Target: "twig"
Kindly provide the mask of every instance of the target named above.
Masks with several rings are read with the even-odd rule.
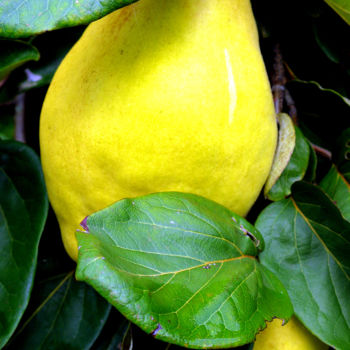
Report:
[[[287,105],[289,109],[289,115],[291,118],[294,124],[294,125],[298,125],[297,112],[297,111],[294,100],[291,95],[288,89],[285,89],[285,100]]]
[[[272,82],[272,93],[273,91],[275,109],[276,113],[281,113],[285,102],[288,107],[289,111],[288,112],[294,124],[297,125],[298,123],[297,114],[297,110],[293,99],[289,91],[285,86],[286,82],[287,82],[285,65],[288,71],[288,66],[284,64],[283,58],[279,44],[277,43],[274,48],[274,58]]]
[[[7,80],[8,76],[6,77],[1,80],[0,81],[0,88],[4,85]]]
[[[276,113],[281,113],[283,109],[284,100],[289,109],[289,114],[294,124],[298,126],[297,111],[294,100],[285,85],[287,81],[285,72],[285,68],[282,55],[279,44],[277,43],[274,48],[274,55],[273,74],[271,79],[272,83],[272,89],[274,100],[275,109]],[[332,159],[332,153],[328,150],[312,143],[311,144],[312,148],[320,155],[330,160]],[[287,69],[290,75],[293,74],[287,65]]]
[[[17,96],[15,100],[16,105],[15,110],[15,140],[25,143],[26,142],[25,131],[25,94],[23,93]]]
[[[330,160],[332,159],[332,153],[328,150],[312,143],[311,144],[312,148],[316,151],[315,152],[326,158]]]
[[[281,113],[283,108],[283,104],[285,91],[285,82],[286,84],[285,71],[282,56],[279,43],[277,43],[274,48],[274,62],[273,66],[272,87],[272,92],[273,90],[275,109],[276,113]]]

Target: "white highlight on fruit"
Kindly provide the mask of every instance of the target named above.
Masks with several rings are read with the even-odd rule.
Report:
[[[228,50],[226,48],[224,49],[225,55],[226,65],[228,77],[228,84],[230,101],[229,108],[229,124],[231,124],[233,120],[234,116],[234,112],[236,107],[237,101],[237,96],[236,87],[232,70],[232,67],[230,58]]]

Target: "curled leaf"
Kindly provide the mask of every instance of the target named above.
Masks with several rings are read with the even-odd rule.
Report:
[[[279,131],[278,144],[277,148],[270,173],[265,185],[264,193],[266,197],[268,193],[277,181],[287,166],[292,154],[295,147],[295,139],[296,141],[295,131],[293,123],[291,119],[286,113],[281,113],[277,115],[279,123]]]
[[[291,187],[294,182],[302,180],[307,172],[308,168],[311,149],[309,144],[299,129],[293,125],[291,118],[287,114],[282,114],[279,116],[280,124],[279,141],[276,153],[271,172],[265,186],[265,196],[269,199],[275,201],[283,199],[291,194]],[[309,169],[311,173],[314,169]]]

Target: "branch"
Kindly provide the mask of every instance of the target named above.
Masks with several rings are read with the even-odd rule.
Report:
[[[25,143],[26,142],[25,131],[25,94],[23,93],[19,95],[18,95],[15,100],[16,105],[15,110],[15,119],[14,117],[15,123],[15,140]]]

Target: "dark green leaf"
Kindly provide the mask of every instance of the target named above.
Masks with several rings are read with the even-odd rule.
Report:
[[[334,165],[331,169],[329,172],[320,183],[321,188],[326,192],[339,208],[344,218],[350,221],[350,185]]]
[[[11,81],[15,79],[19,70],[18,71],[14,71],[9,77],[4,79],[0,84],[0,106],[2,106],[8,104],[14,103],[16,97],[18,93],[18,87],[15,81],[14,85]]]
[[[37,61],[39,59],[40,55],[37,49],[33,46],[25,42],[20,41],[4,40],[0,40],[0,45],[1,49],[0,54],[0,81],[6,77],[11,71],[28,61],[33,60]]]
[[[310,142],[308,142],[309,146],[310,153],[309,156],[309,162],[307,170],[305,174],[304,179],[306,181],[312,182],[315,181],[316,177],[316,173],[318,162],[317,156],[315,151]]]
[[[217,203],[195,195],[173,192],[169,192],[122,200],[107,208],[88,217],[82,224],[86,231],[77,233],[79,248],[77,279],[88,282],[124,315],[147,332],[162,340],[193,348],[228,347],[251,342],[258,331],[265,327],[265,321],[277,317],[288,320],[293,312],[288,296],[279,280],[265,268],[257,262],[256,257],[263,241],[259,232],[245,220]]]
[[[33,294],[33,298],[37,306],[36,310],[24,324],[11,342],[9,348],[15,350],[19,349],[24,350],[42,349],[59,350],[65,349],[74,350],[86,350],[90,348],[103,326],[108,316],[111,306],[90,287],[84,283],[75,282],[72,272],[64,276],[60,276],[52,278],[38,285]]]
[[[338,349],[350,349],[350,305],[349,301],[350,289],[350,223],[345,220],[337,208],[319,187],[300,182],[293,185],[292,190],[292,198],[273,203],[262,212],[257,221],[256,226],[263,234],[266,244],[266,249],[260,256],[261,262],[275,273],[285,285],[293,304],[296,315],[304,324],[308,328],[324,342],[333,346]]]
[[[348,0],[325,0],[326,3],[331,7],[349,24],[350,24],[350,4]]]
[[[327,57],[336,68],[338,66],[344,69],[345,76],[350,76],[349,47],[349,45],[345,44],[344,38],[348,37],[350,34],[350,26],[339,18],[334,12],[328,11],[330,12],[323,11],[321,15],[316,17],[313,21],[313,28],[315,39],[319,47],[322,51],[318,53]]]
[[[0,106],[0,140],[10,140],[14,139],[14,117],[15,113],[14,106],[12,105],[8,105],[6,106]]]
[[[344,130],[340,136],[337,141],[337,145],[335,157],[334,156],[336,165],[341,168],[347,163],[350,164],[350,128],[349,128],[345,130]],[[341,172],[345,173],[344,172],[343,169]]]
[[[0,249],[1,253],[0,268],[0,348],[5,344],[15,329],[28,303],[33,281],[36,264],[38,245],[46,218],[48,206],[45,187],[39,159],[33,151],[25,145],[12,141],[0,141]]]
[[[336,143],[339,136],[344,130],[350,127],[350,100],[334,90],[324,88],[317,83],[311,81],[309,82],[305,81],[295,80],[288,83],[288,88],[294,99],[298,110],[298,114],[299,126],[305,137],[313,143],[326,149],[332,152],[336,147]]]
[[[299,129],[295,128],[296,139],[295,142],[295,147],[292,154],[287,166],[277,181],[267,194],[266,196],[271,200],[276,201],[280,200],[286,197],[291,194],[291,186],[297,181],[302,180],[305,174],[308,167],[310,152],[310,148],[309,144]]]
[[[131,331],[131,326],[130,322],[124,319],[116,326],[115,324],[113,325],[114,331],[113,335],[107,337],[103,334],[101,334],[101,338],[103,336],[102,342],[96,346],[95,343],[92,350],[116,350],[114,349],[123,350],[133,350],[133,343]]]
[[[338,146],[336,158],[337,166],[339,171],[342,175],[343,176],[345,181],[349,184],[350,182],[350,128],[345,130],[344,131],[338,140]]]
[[[348,163],[344,163],[340,168],[342,174],[348,183],[350,182],[350,162],[346,162]]]
[[[67,1],[53,0],[44,1],[38,0],[28,0],[24,2],[21,0],[2,0],[0,8],[0,36],[11,38],[27,37],[31,35],[50,30],[73,26],[81,24],[86,24],[98,19],[119,8],[127,5],[137,0],[117,0],[105,1],[83,0],[71,0]]]

